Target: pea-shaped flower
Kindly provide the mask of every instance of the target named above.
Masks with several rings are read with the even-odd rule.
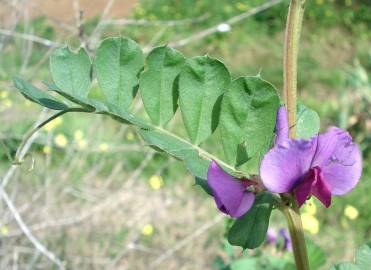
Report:
[[[278,111],[276,128],[277,132],[276,144],[263,158],[260,169],[260,175],[263,183],[269,191],[277,193],[293,192],[300,207],[312,194],[317,198],[327,207],[331,206],[331,195],[342,195],[352,190],[358,182],[360,178],[362,170],[362,160],[360,151],[358,145],[352,142],[352,138],[349,133],[340,128],[334,127],[329,128],[326,132],[315,136],[308,140],[300,139],[288,139],[288,131],[287,114],[285,108],[281,107]]]
[[[247,180],[238,179],[234,177],[226,172],[214,161],[212,161],[208,169],[208,173],[207,177],[209,186],[211,187],[216,204],[219,210],[233,217],[237,218],[241,216],[247,212],[252,206],[254,202],[256,194],[246,189],[251,185],[251,181]]]

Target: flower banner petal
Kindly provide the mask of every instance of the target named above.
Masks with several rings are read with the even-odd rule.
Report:
[[[280,106],[277,112],[276,129],[276,135],[275,144],[279,144],[283,142],[284,140],[288,139],[289,135],[289,128],[287,115],[287,111],[285,107],[286,106]]]
[[[310,169],[310,165],[315,151],[315,139],[308,140],[298,139],[287,139],[282,143],[277,145],[268,152],[264,157],[261,164],[260,173],[263,183],[269,191],[278,193],[289,192],[293,188],[295,183]]]
[[[329,184],[332,194],[337,195],[341,195],[346,193],[353,189],[360,179],[362,171],[362,159],[360,150],[357,144],[353,143],[352,138],[349,133],[342,129],[336,127],[328,128],[328,131],[318,136],[318,144],[315,156],[314,157],[312,167],[319,166],[321,169],[325,181]]]

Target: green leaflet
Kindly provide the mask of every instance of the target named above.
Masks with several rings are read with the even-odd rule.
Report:
[[[92,109],[93,110],[94,110],[94,106],[90,105],[90,101],[88,97],[75,96],[74,93],[67,93],[62,90],[59,88],[53,83],[50,83],[45,81],[43,82],[48,88],[48,90],[53,91],[57,93],[67,99],[74,103],[75,103],[83,107]]]
[[[201,158],[200,154],[198,150],[195,146],[190,143],[172,135],[165,131],[157,130],[142,130],[144,129],[138,131],[145,141],[154,146],[164,151],[170,155],[176,158],[184,161],[188,170],[195,176],[201,178],[206,178],[207,171],[210,161],[209,159],[205,158]]]
[[[320,127],[320,120],[319,116],[316,111],[313,110],[305,106],[302,102],[298,102],[297,107],[297,127],[296,131],[298,139],[299,138],[308,139],[316,134],[318,134]]]
[[[44,82],[48,87],[52,91],[54,91],[73,102],[83,107],[91,110],[96,113],[109,115],[115,120],[125,124],[132,124],[137,126],[140,128],[150,128],[149,124],[144,120],[137,116],[136,116],[124,108],[121,108],[115,105],[108,102],[103,102],[99,100],[88,98],[77,97],[67,94],[62,91],[55,85],[51,83]]]
[[[56,49],[51,55],[50,58],[50,68],[55,85],[65,93],[69,95],[74,97],[85,98],[88,96],[91,79],[91,73],[92,69],[91,62],[89,56],[84,48],[80,48],[77,53],[72,52],[68,47],[65,47]]]
[[[199,144],[209,137],[215,130],[218,125],[219,119],[221,97],[230,82],[230,75],[223,63],[208,56],[202,56],[189,59],[180,75],[179,82],[179,103],[182,114],[183,121],[191,141],[196,144]]]
[[[177,101],[179,96],[178,89],[177,78],[185,63],[185,59],[183,55],[175,49],[165,46],[156,48],[150,52],[146,59],[147,65],[146,69],[140,74],[140,89],[141,95],[146,111],[153,122],[157,125],[164,125],[173,117],[178,105]]]
[[[25,97],[33,102],[53,110],[64,110],[68,109],[68,106],[54,97],[54,96],[50,95],[45,91],[43,91],[37,88],[31,84],[20,78],[15,77],[13,80],[14,86],[21,91],[21,92]]]
[[[139,47],[137,43],[130,39],[119,37],[106,38],[103,42],[102,42],[97,50],[95,67],[96,65],[96,74],[98,82],[108,102],[127,109],[135,96],[138,88],[138,75],[144,64],[144,57],[140,47]]]
[[[270,215],[273,208],[273,195],[269,193],[265,192],[257,194],[255,202],[252,208],[243,216],[235,221],[228,234],[228,240],[231,245],[241,246],[244,250],[245,248],[252,249],[259,247],[265,239],[269,223]]]
[[[358,249],[356,254],[356,258],[355,260],[357,265],[363,270],[369,269],[369,268],[371,265],[371,245],[364,245]]]
[[[279,99],[276,89],[269,83],[263,80],[259,77],[254,76],[252,77],[241,77],[233,81],[224,96],[222,101],[220,121],[221,135],[224,153],[228,162],[240,166],[252,158],[257,157],[254,163],[256,165],[262,156],[268,149],[273,138],[276,119],[276,115],[279,104]]]

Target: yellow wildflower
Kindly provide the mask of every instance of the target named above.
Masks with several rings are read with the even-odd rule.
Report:
[[[87,141],[84,139],[82,139],[78,141],[77,144],[78,148],[81,149],[85,149],[87,145]]]
[[[61,134],[58,134],[54,139],[55,144],[59,147],[63,148],[64,147],[68,144],[68,141],[65,135]]]
[[[6,91],[0,91],[0,98],[3,99],[7,98],[9,95],[10,94]]]
[[[354,207],[350,205],[347,205],[344,210],[344,215],[348,218],[352,220],[356,219],[357,218],[359,214],[358,210]]]
[[[52,150],[52,148],[51,147],[46,145],[46,146],[43,147],[42,151],[46,154],[50,154]]]
[[[4,226],[1,226],[1,230],[0,231],[2,235],[7,235],[9,232],[9,230],[7,226],[6,225],[2,225]]]
[[[154,175],[150,177],[149,182],[150,185],[152,189],[156,190],[160,189],[163,185],[164,183],[162,177],[158,175]]]
[[[4,99],[3,104],[5,108],[9,108],[12,107],[12,103],[13,104],[11,100],[9,99]]]
[[[142,235],[146,236],[150,236],[152,235],[154,231],[154,227],[150,224],[146,224],[142,229]]]
[[[76,130],[74,134],[74,139],[77,141],[82,140],[84,136],[83,132],[80,130]]]
[[[109,147],[107,143],[101,143],[99,146],[99,150],[103,152],[109,151],[108,150]]]
[[[317,234],[319,230],[319,222],[316,217],[312,215],[307,213],[303,213],[301,217],[302,218],[303,228],[305,230],[312,234]]]
[[[126,139],[129,141],[133,141],[135,138],[134,134],[132,132],[128,132],[126,136]]]
[[[303,208],[303,210],[304,212],[309,214],[311,215],[315,215],[317,213],[317,209],[316,205],[311,198],[309,201],[307,201]]]
[[[32,103],[32,102],[26,99],[24,102],[24,104],[26,107],[30,107]]]
[[[51,121],[44,126],[45,130],[50,131],[61,124],[62,123],[62,119],[60,118],[55,118],[55,119]]]
[[[324,2],[324,0],[316,0],[316,4],[318,5],[322,5]]]

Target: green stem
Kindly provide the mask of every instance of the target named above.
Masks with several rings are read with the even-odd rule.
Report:
[[[304,235],[303,228],[299,209],[296,205],[291,207],[285,207],[283,210],[287,220],[292,244],[293,252],[297,269],[300,270],[309,270],[309,264],[306,245]]]
[[[288,114],[288,121],[290,129],[289,137],[294,138],[296,135],[296,117],[297,95],[297,66],[300,36],[301,32],[305,0],[291,0],[290,3],[287,20],[285,36],[284,61],[284,96],[286,107]],[[309,263],[301,218],[299,209],[294,198],[292,206],[283,207],[283,211],[287,220],[292,243],[293,250],[296,266],[298,270],[309,270]]]
[[[289,8],[286,26],[285,40],[284,57],[284,97],[287,110],[288,114],[288,119],[290,130],[290,137],[295,137],[296,131],[296,114],[297,92],[297,62],[301,29],[304,10],[304,6],[305,0],[291,0]]]
[[[70,108],[65,110],[64,110],[57,113],[53,115],[49,118],[44,121],[31,130],[26,133],[21,143],[16,152],[13,164],[19,164],[21,163],[20,156],[25,146],[30,138],[38,131],[44,126],[53,120],[69,112],[91,112],[90,110],[82,108]]]

